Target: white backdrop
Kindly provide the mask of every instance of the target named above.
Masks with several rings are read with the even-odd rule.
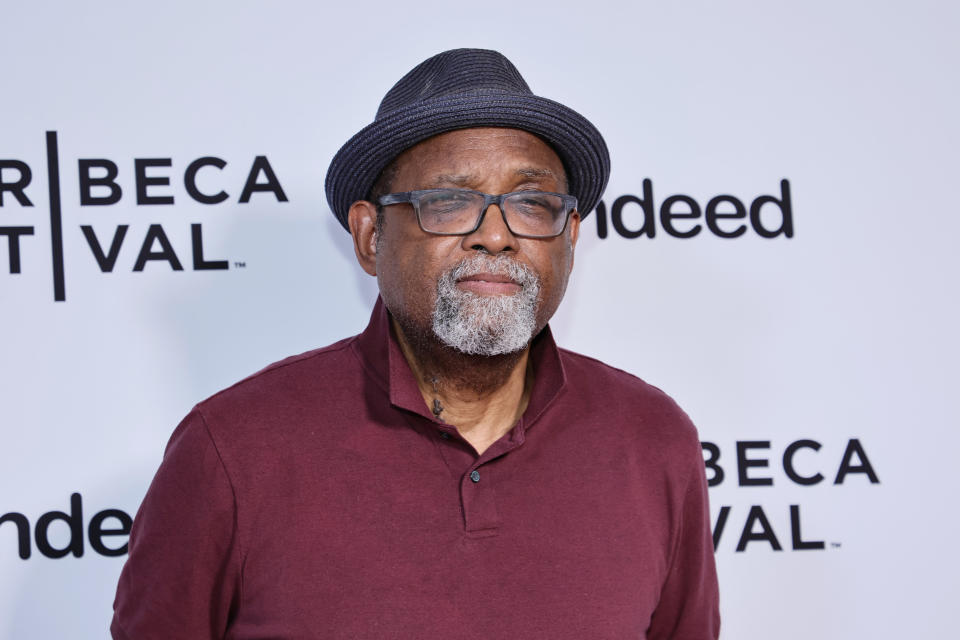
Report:
[[[606,136],[614,169],[605,198],[607,236],[600,238],[597,213],[584,222],[573,282],[553,325],[561,344],[637,374],[671,393],[695,420],[724,477],[711,491],[713,518],[723,522],[717,549],[725,640],[952,637],[960,564],[953,465],[960,442],[957,414],[959,210],[953,187],[959,164],[958,8],[946,2],[709,2],[558,5],[539,1],[446,6],[417,1],[323,6],[319,3],[5,3],[0,48],[4,95],[0,127],[0,295],[0,517],[0,638],[105,638],[122,557],[108,555],[127,539],[95,530],[122,529],[123,515],[135,513],[174,426],[195,402],[273,361],[362,330],[376,292],[323,199],[322,182],[328,162],[343,141],[370,121],[383,94],[407,69],[441,50],[463,46],[497,48],[510,57],[536,91],[585,113]],[[721,231],[747,225],[740,238],[720,238],[706,227],[706,204],[717,195],[733,195],[747,207],[763,194],[780,198],[787,179],[792,236],[762,237],[747,220],[722,219]],[[47,132],[57,132],[64,301],[55,301],[55,217],[51,213]],[[120,198],[115,204],[84,205],[79,160],[96,160],[93,179],[115,164]],[[686,195],[702,210],[700,219],[675,219],[676,230],[702,229],[691,239],[670,236],[657,213],[671,195]],[[614,226],[614,202],[622,196],[642,197],[649,178],[655,215],[648,220],[635,200],[617,207],[621,231],[655,228],[655,236],[624,237]],[[207,156],[227,163],[198,170],[195,185],[204,194],[227,193],[218,205],[196,202],[183,182],[189,164]],[[758,218],[765,229],[780,229],[787,206],[767,203]],[[225,261],[224,268],[195,270],[191,225],[200,225],[202,262]],[[139,204],[135,159],[159,160],[142,169],[143,198],[173,198],[173,204]],[[252,167],[272,170],[255,169],[248,203],[240,199]],[[102,200],[115,192],[102,185],[88,194]],[[689,201],[673,199],[672,212],[690,211]],[[20,558],[20,532],[26,532],[27,559]],[[806,486],[788,474],[824,479]],[[784,469],[784,451],[802,441]]]

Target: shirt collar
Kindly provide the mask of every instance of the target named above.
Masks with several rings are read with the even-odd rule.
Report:
[[[388,394],[391,404],[397,408],[415,413],[435,422],[435,418],[428,409],[419,390],[414,375],[401,350],[393,329],[389,313],[379,296],[367,327],[354,343],[354,349],[368,372],[380,387]],[[521,420],[526,430],[537,420],[544,411],[566,388],[566,376],[559,353],[549,327],[545,327],[532,342],[530,357],[535,378],[528,405]]]

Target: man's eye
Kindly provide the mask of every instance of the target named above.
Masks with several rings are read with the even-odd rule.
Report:
[[[538,197],[528,197],[521,200],[521,202],[524,206],[544,208],[550,206],[546,198]]]
[[[517,212],[527,215],[534,216],[552,215],[557,206],[550,196],[538,195],[532,195],[517,197],[514,201],[514,207]]]
[[[466,196],[456,195],[438,196],[422,201],[421,205],[431,212],[436,213],[451,213],[461,211],[471,206],[472,199]]]

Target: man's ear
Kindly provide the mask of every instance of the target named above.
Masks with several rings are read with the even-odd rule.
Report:
[[[377,214],[376,207],[373,203],[361,200],[353,203],[350,208],[348,215],[348,225],[353,240],[356,256],[360,265],[369,275],[376,276],[376,263],[377,243],[376,224]]]
[[[573,211],[568,221],[569,245],[571,254],[570,261],[570,267],[572,271],[574,261],[576,244],[579,236],[579,228],[581,219],[578,211]]]

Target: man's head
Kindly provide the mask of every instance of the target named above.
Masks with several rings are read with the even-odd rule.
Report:
[[[465,353],[493,355],[521,350],[551,317],[563,296],[572,263],[579,221],[598,201],[609,175],[609,157],[603,139],[591,123],[568,107],[533,94],[513,65],[496,51],[461,49],[441,53],[414,68],[387,93],[373,122],[343,146],[331,164],[326,181],[327,197],[336,216],[353,235],[358,259],[365,270],[378,277],[382,299],[410,339],[432,339]],[[469,222],[448,227],[449,213],[449,200],[441,207],[425,195],[406,192],[440,188],[468,190],[455,193],[461,210],[475,212]],[[523,213],[532,202],[531,191],[575,196],[536,196],[537,207],[549,202],[555,223],[532,225]],[[495,201],[488,197],[515,192],[524,194]],[[397,194],[379,206],[377,200],[386,193]]]
[[[521,350],[548,321],[561,301],[572,265],[579,224],[577,211],[564,212],[562,233],[550,238],[528,238],[511,231],[504,209],[515,215],[512,208],[490,204],[475,230],[461,235],[438,235],[424,231],[412,204],[402,203],[382,207],[383,224],[378,226],[378,205],[368,201],[358,201],[350,208],[349,221],[359,263],[369,274],[377,276],[383,301],[411,339],[425,339],[429,333],[446,345],[468,354],[495,355]],[[548,144],[524,130],[497,128],[471,128],[444,133],[413,146],[397,158],[390,191],[403,192],[430,189],[464,189],[496,195],[517,192],[566,193],[564,165]]]

